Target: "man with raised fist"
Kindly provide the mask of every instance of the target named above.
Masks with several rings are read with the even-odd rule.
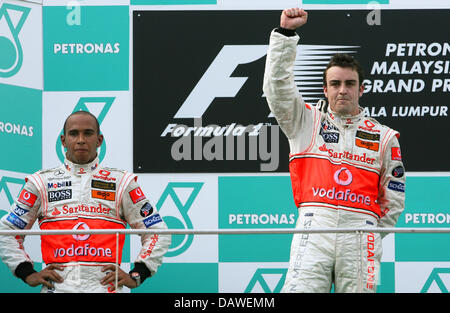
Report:
[[[333,284],[336,292],[375,292],[379,278],[382,249],[381,238],[387,233],[370,231],[375,227],[394,227],[404,207],[405,178],[398,139],[399,133],[369,117],[365,117],[363,110],[359,105],[359,98],[364,94],[363,71],[358,61],[346,54],[337,54],[332,57],[323,73],[323,90],[329,106],[318,106],[305,103],[296,86],[293,70],[297,52],[302,53],[298,45],[299,37],[296,31],[307,23],[308,13],[302,9],[292,8],[282,11],[280,26],[272,31],[266,63],[263,89],[271,110],[289,142],[290,148],[289,165],[294,199],[299,211],[296,227],[300,229],[319,228],[344,228],[365,229],[359,233],[310,233],[294,234],[291,247],[290,263],[283,292],[330,292]]]

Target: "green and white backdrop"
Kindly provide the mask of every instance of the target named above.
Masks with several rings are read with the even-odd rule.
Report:
[[[65,117],[74,110],[88,110],[97,116],[106,139],[99,152],[102,163],[136,172],[143,190],[159,210],[170,228],[193,229],[232,229],[293,228],[297,217],[287,167],[287,144],[282,134],[276,133],[276,122],[269,114],[261,86],[264,60],[270,30],[277,26],[280,10],[299,5],[310,11],[311,28],[306,30],[301,43],[326,55],[338,49],[357,54],[366,68],[368,83],[379,88],[366,91],[365,104],[372,107],[369,114],[401,131],[402,149],[406,167],[406,208],[396,227],[450,227],[450,181],[448,119],[450,84],[449,45],[447,29],[438,18],[423,23],[424,33],[413,32],[418,38],[409,37],[394,26],[422,10],[448,21],[450,5],[442,1],[362,0],[212,0],[32,0],[28,1],[0,0],[0,214],[4,215],[24,184],[24,177],[40,169],[59,165],[64,152],[58,139]],[[286,274],[292,235],[174,235],[172,244],[157,275],[132,292],[190,292],[207,293],[230,292],[244,293],[251,292],[276,293],[280,291]],[[378,292],[447,292],[450,288],[450,237],[445,234],[389,234],[383,242],[382,274]],[[250,142],[223,150],[226,137],[212,135],[193,138],[174,131],[178,126],[199,123],[227,127],[234,139],[258,137],[256,156],[252,155]],[[0,262],[0,292],[39,292],[12,276],[4,264]],[[128,236],[121,266],[127,271],[141,245],[138,236]],[[24,245],[39,270],[42,265],[39,236],[28,236]],[[296,75],[319,76],[324,64],[299,60]],[[249,130],[271,129],[270,148],[263,149],[264,138],[259,131],[244,138],[236,125],[255,125]],[[350,39],[327,33],[335,21],[346,27],[358,26]],[[299,84],[302,93],[312,101],[319,97],[320,86],[314,90]],[[417,89],[394,87],[400,80],[419,84]],[[243,150],[244,156],[231,158],[229,153]],[[422,41],[426,48],[420,53],[413,49]],[[392,112],[416,107],[402,116]],[[395,61],[404,68],[393,69]],[[370,46],[373,40],[380,50]]]

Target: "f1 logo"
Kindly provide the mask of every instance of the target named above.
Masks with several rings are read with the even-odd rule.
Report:
[[[268,50],[268,45],[224,45],[221,50],[175,115],[174,118],[201,118],[215,98],[222,97],[226,97],[231,98],[236,96],[249,77],[231,77],[232,74],[239,65],[251,63],[265,56]],[[329,51],[340,49],[350,49],[359,48],[356,46],[313,45],[298,45],[302,50],[296,61],[298,66],[294,74],[297,79],[303,75],[307,75],[308,80],[322,81],[322,74],[310,76],[317,73],[314,66],[307,66],[312,62],[317,62],[316,58],[318,53],[322,55],[328,53],[330,58],[333,53]],[[305,95],[315,94],[323,92],[320,82],[317,88],[310,87],[298,87],[300,91],[304,88]],[[317,100],[322,97],[305,97],[305,100]],[[273,117],[272,112],[268,117]],[[325,64],[321,67],[325,70]],[[349,53],[354,53],[354,51],[349,51]]]
[[[252,62],[257,60],[266,55],[267,51],[267,45],[225,45],[216,57],[188,97],[174,116],[176,118],[201,118],[210,105],[216,97],[235,97],[246,81],[248,77],[230,77],[238,65]]]

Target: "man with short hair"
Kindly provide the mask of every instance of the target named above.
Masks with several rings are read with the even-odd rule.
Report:
[[[288,139],[290,147],[289,165],[294,199],[299,211],[296,227],[300,229],[317,228],[367,228],[367,232],[359,234],[347,233],[294,234],[292,242],[289,267],[283,292],[330,292],[333,284],[336,292],[375,292],[380,273],[380,264],[382,248],[380,233],[370,232],[371,227],[394,227],[404,207],[404,196],[405,178],[398,139],[399,133],[365,115],[358,102],[364,91],[362,68],[350,55],[338,54],[333,57],[324,72],[323,90],[329,104],[328,108],[305,104],[295,85],[293,70],[299,38],[295,30],[307,23],[308,13],[298,7],[282,11],[279,27],[271,33],[269,50],[267,56],[263,89],[270,108]]]
[[[0,221],[0,229],[9,230],[30,229],[37,219],[41,230],[65,229],[74,230],[105,229],[125,229],[128,224],[135,229],[167,229],[166,225],[156,209],[152,206],[137,182],[137,176],[122,170],[101,166],[97,154],[97,148],[101,146],[103,139],[96,117],[87,111],[78,111],[71,114],[64,123],[64,131],[60,141],[67,150],[64,164],[56,168],[39,171],[27,177],[25,185],[9,212]],[[15,275],[31,286],[43,285],[41,292],[112,292],[121,291],[122,287],[136,288],[147,278],[155,274],[171,242],[170,235],[155,234],[141,235],[142,248],[131,271],[127,273],[115,265],[117,260],[120,266],[125,235],[112,234],[76,234],[72,235],[41,235],[41,247],[43,262],[48,266],[40,271],[34,270],[32,261],[23,248],[24,236],[0,236],[0,255],[3,261]],[[114,286],[117,274],[118,286]]]

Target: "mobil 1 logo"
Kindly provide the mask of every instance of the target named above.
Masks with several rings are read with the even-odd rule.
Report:
[[[270,113],[262,88],[268,39],[279,12],[265,11],[135,11],[133,16],[134,68],[133,90],[134,106],[134,172],[234,172],[287,171],[287,165],[279,161],[280,155],[288,155],[287,143]],[[176,25],[166,25],[166,20],[175,20],[185,26],[181,29]],[[207,25],[202,32],[201,41],[198,36],[198,25]],[[228,23],[233,15],[233,29],[222,26]],[[177,42],[166,41],[171,36],[177,36]],[[248,27],[249,22],[254,25],[253,30]],[[165,43],[160,45],[155,50],[155,43]],[[156,29],[165,28],[164,34]],[[147,38],[153,38],[151,43]]]

